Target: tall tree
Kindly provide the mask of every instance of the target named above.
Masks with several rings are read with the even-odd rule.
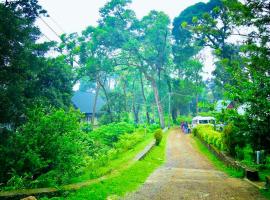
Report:
[[[45,107],[46,105],[61,106],[68,106],[71,93],[72,93],[70,82],[72,78],[71,71],[61,58],[57,59],[49,59],[45,58],[45,53],[55,44],[51,43],[36,44],[36,42],[41,34],[39,30],[34,24],[38,16],[46,13],[37,2],[36,0],[27,0],[23,1],[6,1],[0,4],[0,44],[1,42],[0,51],[0,123],[10,123],[16,126],[24,121],[27,109],[37,103],[42,103]],[[59,77],[56,79],[54,74],[57,70]]]

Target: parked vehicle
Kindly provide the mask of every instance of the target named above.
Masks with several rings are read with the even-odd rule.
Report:
[[[214,126],[215,122],[216,121],[214,117],[207,117],[197,116],[193,118],[192,121],[192,128],[196,127],[198,124],[210,124]]]

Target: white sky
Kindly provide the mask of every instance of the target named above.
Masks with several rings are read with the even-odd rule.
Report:
[[[99,10],[108,0],[39,0],[39,2],[52,18],[43,18],[56,32],[59,36],[64,33],[80,32],[90,25],[96,25],[96,22],[99,18]],[[149,13],[149,11],[154,10],[162,11],[169,15],[172,22],[175,17],[179,15],[181,11],[190,6],[196,3],[201,2],[208,2],[208,0],[133,0],[133,2],[129,7],[134,10],[138,18],[141,18]],[[59,41],[56,35],[43,22],[39,20],[37,23],[43,33],[50,39]],[[206,51],[205,66],[205,71],[208,73],[213,70],[212,58],[210,58],[209,51]],[[204,79],[210,76],[208,75],[204,75]]]
[[[90,25],[95,25],[99,17],[99,10],[108,0],[44,0],[39,0],[39,3],[47,10],[49,14],[60,26],[64,31],[68,33],[75,32],[80,32]],[[136,13],[137,17],[141,18],[149,13],[149,11],[154,10],[163,11],[170,16],[171,20],[175,17],[179,15],[181,11],[190,6],[201,1],[202,2],[206,2],[209,0],[133,0],[133,2],[130,6]],[[38,23],[42,30],[42,32],[52,39],[56,39],[54,35],[42,22]],[[64,32],[50,19],[45,19],[47,23],[51,25],[57,32],[59,34]]]

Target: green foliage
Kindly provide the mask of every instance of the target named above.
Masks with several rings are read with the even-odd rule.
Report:
[[[195,145],[193,142],[192,145],[193,145],[201,151],[213,164],[216,168],[222,171],[223,171],[229,175],[233,177],[242,178],[244,175],[244,171],[239,171],[233,168],[231,168],[225,165],[225,163],[224,163],[216,157],[213,153],[209,151],[209,149],[204,146],[199,139],[195,137],[194,139],[195,141]]]
[[[16,132],[11,134],[6,144],[1,144],[0,152],[1,156],[1,182],[5,183],[9,186],[13,187],[17,186],[22,187],[22,186],[27,187],[46,186],[52,184],[59,184],[66,183],[70,177],[78,173],[79,170],[82,166],[87,147],[84,141],[85,135],[80,129],[79,121],[81,117],[80,114],[72,110],[68,111],[52,109],[49,113],[37,108],[30,112],[28,116],[28,122],[22,126],[18,128]]]
[[[159,129],[154,132],[155,142],[157,146],[161,143],[162,137],[163,139],[162,129]]]
[[[252,143],[248,134],[248,127],[247,122],[244,116],[240,116],[235,110],[230,110],[226,109],[228,110],[222,110],[222,112],[215,115],[218,122],[224,124],[228,123],[227,124],[224,128],[223,132],[224,134],[223,140],[226,149],[232,157],[237,156],[235,147],[243,148],[247,143]]]
[[[159,146],[155,146],[146,156],[146,157],[139,162],[137,162],[128,168],[122,166],[127,163],[121,163],[115,167],[118,169],[116,170],[120,172],[119,175],[115,176],[94,184],[82,188],[73,193],[68,194],[67,196],[61,197],[55,197],[51,199],[58,200],[66,199],[69,200],[73,200],[96,199],[117,198],[122,197],[127,193],[131,192],[137,189],[147,178],[150,174],[162,164],[164,163],[165,159],[165,153],[167,136],[170,134],[165,134],[164,138]],[[48,200],[48,198],[42,198],[42,200]]]
[[[254,152],[251,146],[252,145],[248,145],[246,146],[245,146],[243,150],[244,154],[244,160],[248,162],[253,162],[254,160]]]
[[[79,180],[83,180],[87,179],[96,178],[101,176],[109,172],[112,170],[110,166],[111,162],[117,162],[118,159],[122,160],[121,159],[124,154],[130,151],[134,152],[133,151],[137,145],[146,141],[150,142],[153,136],[153,132],[159,127],[157,125],[146,127],[138,127],[136,130],[133,125],[126,123],[116,123],[103,126],[89,133],[88,140],[87,138],[89,148],[86,167],[82,176],[84,178],[79,178]],[[115,139],[115,136],[117,136],[117,141],[112,142],[109,144],[106,143],[110,137]],[[116,126],[121,127],[119,130],[117,128],[113,128]],[[96,132],[94,137],[91,133]],[[110,134],[105,133],[109,132]],[[111,133],[114,132],[114,134]]]
[[[192,121],[192,116],[189,116],[179,115],[176,120],[176,124],[179,125],[182,123],[180,122],[186,122],[191,123]]]
[[[51,42],[49,43],[41,43],[37,44],[36,41],[40,36],[39,30],[34,24],[37,17],[45,13],[36,0],[25,0],[23,1],[8,1],[0,3],[0,33],[1,31],[0,43],[0,123],[7,123],[12,124],[15,128],[25,122],[24,116],[29,108],[37,104],[41,104],[44,106],[69,107],[70,103],[70,99],[72,92],[72,85],[73,75],[70,66],[67,66],[62,58],[46,58],[45,55],[55,44]]]
[[[148,132],[153,132],[157,129],[160,129],[160,125],[158,124],[151,124],[147,126],[146,126],[148,130]]]
[[[225,127],[223,131],[224,135],[223,133],[223,141],[226,149],[230,154],[231,155],[235,156],[233,155],[239,154],[234,151],[237,151],[240,147],[236,144],[238,144],[238,140],[237,142],[235,135],[236,137],[236,131],[237,131],[235,126],[232,125],[234,124],[230,124],[226,126]],[[236,155],[239,156],[241,155]]]
[[[270,155],[266,156],[266,165],[269,170],[270,168]]]
[[[218,149],[221,150],[225,150],[225,147],[223,141],[223,134],[214,130],[214,127],[210,125],[197,125],[192,131],[195,136],[198,136],[204,140],[205,142],[214,146]]]
[[[92,131],[93,129],[92,125],[88,122],[83,122],[79,125],[81,125],[81,130],[86,133],[88,133]]]
[[[114,123],[106,125],[101,126],[97,129],[96,129],[89,134],[89,137],[93,139],[97,142],[97,141],[107,146],[113,146],[113,142],[114,143],[118,141],[120,136],[125,133],[131,133],[135,130],[135,126],[132,124],[130,124],[125,122],[122,122],[118,123]]]

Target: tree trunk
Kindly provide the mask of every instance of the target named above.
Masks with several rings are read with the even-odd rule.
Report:
[[[132,87],[133,91],[132,95],[133,97],[133,103],[132,107],[134,116],[134,123],[137,124],[139,123],[139,118],[138,114],[139,116],[139,110],[140,108],[139,103],[136,108],[136,100],[135,85],[135,80],[133,80],[133,89]]]
[[[161,128],[165,128],[165,124],[164,119],[163,110],[160,100],[158,89],[156,83],[157,82],[153,79],[152,78],[151,83],[152,87],[154,91],[154,94],[156,103],[158,110],[160,124]]]
[[[127,100],[126,87],[127,83],[126,85],[126,81],[124,81],[123,85],[123,89],[124,97],[125,109],[124,107],[125,112],[128,112],[127,104]]]
[[[156,103],[158,110],[160,124],[161,128],[165,128],[165,123],[164,118],[162,104],[161,106],[159,95],[158,88],[155,80],[145,72],[143,71],[144,74],[148,81],[149,80],[151,82],[152,90],[153,88]]]
[[[173,123],[174,122],[176,122],[177,118],[177,109],[173,107],[172,110],[171,114],[172,114]]]
[[[110,100],[106,89],[104,85],[100,80],[99,83],[99,84],[103,90],[103,92],[104,92],[107,104],[107,111],[110,117],[110,121],[113,122],[113,120],[110,104]]]
[[[135,101],[134,99],[133,105],[133,109],[134,119],[134,123],[137,124],[139,123],[139,112],[140,106],[138,105],[136,109]]]
[[[197,117],[199,112],[198,103],[198,94],[196,94],[196,115]]]
[[[92,125],[94,125],[95,116],[96,110],[97,101],[100,88],[100,86],[98,82],[97,81],[97,86],[95,96],[93,108],[93,111],[91,121]]]
[[[144,103],[146,106],[146,113],[147,123],[150,124],[150,119],[148,109],[147,101],[145,96],[144,87],[142,76],[142,73],[140,73],[140,77],[141,89],[144,102]]]

